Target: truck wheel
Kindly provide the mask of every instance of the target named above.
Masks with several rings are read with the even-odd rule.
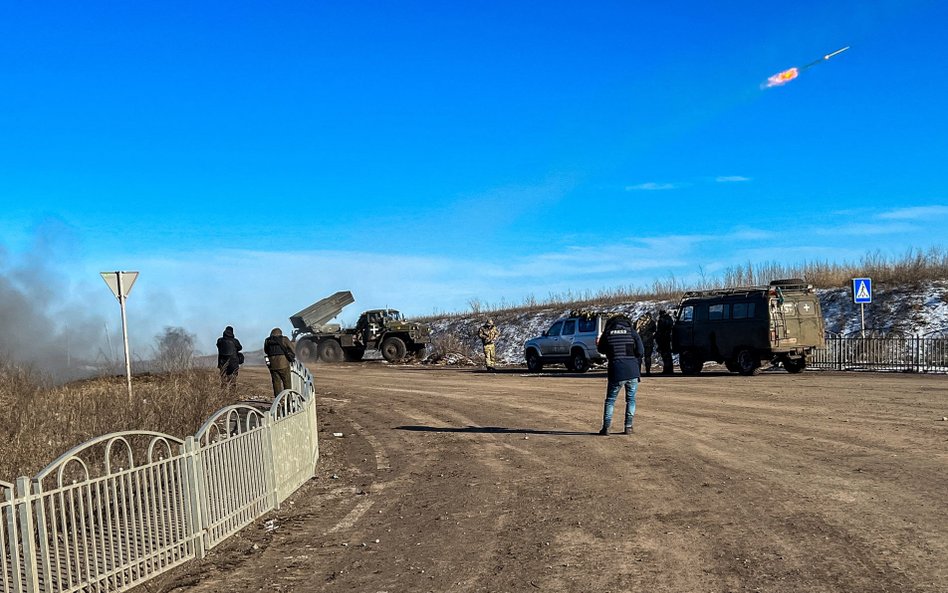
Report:
[[[703,361],[698,360],[694,353],[686,351],[679,354],[679,366],[683,375],[696,375],[701,372],[703,365]]]
[[[419,362],[423,361],[427,355],[427,349],[425,346],[421,346],[421,347],[413,351],[412,357]]]
[[[801,357],[797,359],[785,358],[783,360],[783,365],[787,372],[795,374],[801,372],[805,369],[806,365],[806,361],[805,357]]]
[[[526,360],[528,371],[536,373],[542,371],[543,365],[542,361],[538,353],[533,350],[531,350],[526,353]]]
[[[762,370],[759,358],[749,350],[745,349],[739,352],[736,359],[740,374],[746,376],[758,375]]]
[[[588,371],[590,367],[590,363],[588,359],[581,350],[576,350],[571,354],[570,363],[571,370],[578,373],[584,373]]]
[[[331,363],[339,362],[343,360],[343,350],[339,342],[333,339],[329,339],[321,343],[318,348],[319,358],[322,362]]]
[[[303,363],[316,361],[316,347],[314,343],[308,340],[298,341],[295,349],[296,355]]]
[[[401,360],[405,357],[407,350],[405,343],[401,338],[395,337],[387,337],[382,343],[380,349],[384,359],[389,362],[397,362]]]
[[[364,349],[360,348],[348,348],[344,350],[344,354],[346,362],[357,362],[362,360],[364,353]]]

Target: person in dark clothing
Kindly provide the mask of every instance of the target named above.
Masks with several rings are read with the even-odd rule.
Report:
[[[659,311],[656,334],[656,345],[662,359],[663,367],[662,374],[673,374],[672,345],[672,332],[674,324],[674,320],[665,309]]]
[[[243,363],[244,356],[242,352],[242,345],[235,336],[233,326],[227,326],[223,332],[222,336],[217,340],[218,358],[218,362],[217,366],[220,372],[221,388],[233,390],[236,388],[237,379],[240,365]]]
[[[271,377],[274,397],[278,396],[281,391],[291,388],[291,363],[295,361],[295,354],[289,339],[284,336],[280,328],[274,328],[264,343],[264,352]]]
[[[604,436],[608,435],[608,430],[611,424],[615,401],[620,390],[625,387],[626,403],[624,434],[628,435],[632,434],[636,400],[636,393],[640,376],[641,359],[644,353],[644,346],[630,319],[624,315],[616,315],[607,322],[597,345],[598,350],[608,358],[608,379],[606,397],[604,406],[602,427],[598,434]]]

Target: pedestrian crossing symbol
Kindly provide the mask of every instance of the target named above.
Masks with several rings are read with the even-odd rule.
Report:
[[[854,304],[866,304],[871,303],[872,299],[871,278],[855,278],[853,281],[853,286]]]

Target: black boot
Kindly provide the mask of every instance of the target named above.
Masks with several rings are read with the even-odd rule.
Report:
[[[608,436],[608,427],[604,426],[603,426],[598,433],[598,435],[603,436]]]
[[[624,430],[623,434],[626,435],[631,435],[633,432],[633,425],[629,425],[624,428]]]

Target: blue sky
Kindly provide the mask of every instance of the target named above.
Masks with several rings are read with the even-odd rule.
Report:
[[[0,202],[0,270],[14,291],[44,291],[37,305],[58,332],[62,311],[78,311],[117,330],[119,312],[98,271],[122,269],[141,272],[128,303],[133,350],[144,347],[163,326],[183,326],[196,333],[205,351],[227,323],[252,347],[275,325],[289,329],[288,315],[339,289],[351,289],[358,300],[342,318],[351,323],[361,309],[391,305],[413,315],[465,309],[473,298],[492,303],[619,286],[644,286],[671,276],[686,281],[747,261],[856,260],[869,251],[898,255],[910,248],[944,247],[948,217],[948,119],[945,115],[948,4],[934,1],[804,2],[362,2],[5,2],[0,9]],[[760,89],[767,77],[790,66],[800,66],[845,45],[853,49],[808,70],[782,88]]]

